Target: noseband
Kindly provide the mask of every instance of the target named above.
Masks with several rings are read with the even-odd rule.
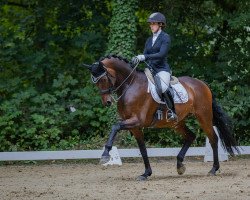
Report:
[[[106,76],[110,84],[111,85],[112,85],[112,86],[107,89],[101,90],[99,90],[101,95],[106,94],[112,94],[113,90],[114,92],[114,87],[112,84],[112,81],[111,80],[108,74],[110,74],[106,71],[106,69],[104,73],[97,77],[94,77],[91,73],[91,76],[92,82],[96,84],[102,77]]]

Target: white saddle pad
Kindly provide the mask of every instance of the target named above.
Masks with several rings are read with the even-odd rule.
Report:
[[[186,90],[180,82],[177,83],[172,85],[171,85],[173,89],[174,93],[174,103],[186,103],[188,100],[188,94]],[[161,101],[161,100],[156,90],[156,88],[155,86],[149,78],[147,76],[148,80],[148,93],[150,92],[153,98],[156,102],[161,104],[165,104],[165,102]]]

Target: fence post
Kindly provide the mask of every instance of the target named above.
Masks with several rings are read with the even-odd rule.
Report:
[[[102,165],[104,166],[111,165],[122,165],[122,163],[118,150],[116,146],[113,146],[110,152],[109,151],[110,156],[110,160],[106,163]]]

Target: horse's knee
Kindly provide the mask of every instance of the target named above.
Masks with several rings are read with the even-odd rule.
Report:
[[[113,131],[111,132],[115,132],[119,131],[122,127],[120,123],[115,124],[113,125],[111,130]]]

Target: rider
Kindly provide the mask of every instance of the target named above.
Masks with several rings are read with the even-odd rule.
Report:
[[[138,55],[132,59],[132,62],[135,63],[139,61],[147,61],[148,65],[153,69],[154,75],[154,79],[157,86],[161,91],[160,92],[168,108],[167,117],[170,120],[176,120],[177,116],[175,110],[173,98],[169,90],[169,86],[170,82],[171,72],[169,64],[167,62],[167,56],[170,45],[170,36],[162,30],[166,25],[166,19],[164,15],[159,12],[155,12],[157,13],[152,13],[149,17],[147,21],[154,36],[148,38],[145,44],[144,51],[142,55]]]

